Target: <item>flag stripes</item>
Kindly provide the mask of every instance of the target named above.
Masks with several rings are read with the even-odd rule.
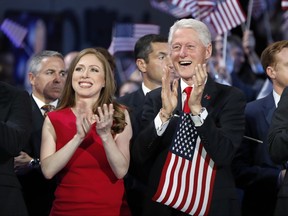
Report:
[[[152,199],[156,201],[172,207],[188,214],[193,215],[204,215],[208,214],[210,206],[216,170],[213,160],[209,156],[201,143],[200,137],[199,137],[190,117],[188,113],[181,115],[181,120],[171,147],[162,170],[161,176],[157,190]]]
[[[28,31],[27,28],[26,28],[15,22],[9,19],[5,19],[1,25],[1,29],[9,39],[10,39],[14,46],[18,48],[21,47],[26,35],[27,35]]]
[[[191,12],[184,9],[176,6],[169,0],[170,1],[165,0],[161,1],[157,0],[150,0],[151,6],[155,8],[165,12],[172,15],[177,18],[181,18],[186,17],[191,15]]]
[[[225,32],[234,28],[242,23],[244,23],[246,19],[245,15],[238,1],[239,0],[228,0],[217,4],[217,5],[216,9],[212,12],[210,16],[211,22],[215,29],[218,34],[221,34]]]
[[[288,0],[282,0],[281,3],[282,10],[288,10]]]
[[[114,27],[112,41],[108,50],[112,55],[117,52],[126,51],[134,51],[134,47],[137,40],[141,37],[147,34],[159,34],[161,28],[157,25],[149,24],[116,24]]]

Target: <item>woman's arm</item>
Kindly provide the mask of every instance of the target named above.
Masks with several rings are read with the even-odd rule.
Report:
[[[83,107],[80,106],[80,108],[77,108],[75,112],[76,118],[76,123],[77,131],[73,138],[66,144],[60,149],[56,152],[56,134],[53,126],[48,115],[45,119],[42,130],[42,139],[40,155],[41,167],[43,173],[46,178],[50,179],[61,170],[62,170],[71,158],[85,137],[87,132],[90,130],[91,126],[95,121],[93,113]]]
[[[132,136],[132,128],[129,115],[126,109],[125,112],[125,120],[127,124],[124,129],[119,135],[118,133],[114,139],[111,133],[111,128],[113,120],[113,112],[114,112],[112,103],[111,105],[110,103],[108,111],[108,106],[104,105],[103,108],[104,113],[100,112],[100,117],[99,121],[102,122],[99,124],[98,122],[96,129],[102,140],[108,161],[116,177],[119,179],[123,178],[126,174],[128,170],[130,161],[130,153],[129,148],[130,144],[130,140]],[[100,125],[104,123],[100,119],[104,119],[108,122],[107,127]],[[105,129],[109,127],[109,130]]]
[[[41,167],[42,171],[44,175],[47,179],[50,179],[58,173],[68,162],[82,141],[84,139],[77,132],[72,139],[65,145],[60,149],[56,152],[56,134],[53,126],[48,116],[45,119],[42,130],[42,138],[40,155]]]

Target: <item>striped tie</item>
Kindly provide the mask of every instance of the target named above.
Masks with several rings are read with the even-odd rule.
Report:
[[[43,113],[44,119],[46,117],[48,112],[55,110],[55,106],[48,104],[45,105],[40,108],[43,110],[44,110],[44,115]]]

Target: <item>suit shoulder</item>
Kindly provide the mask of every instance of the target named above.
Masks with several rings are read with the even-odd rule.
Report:
[[[274,99],[272,93],[262,98],[258,99],[257,99],[248,103],[247,104],[246,109],[250,110],[251,109],[256,109],[263,106],[267,107],[274,106]],[[276,108],[276,105],[275,106]]]
[[[265,103],[266,103],[266,98],[262,98],[260,99],[259,99],[252,101],[248,103],[247,102],[247,107],[250,107],[248,108],[252,107],[256,107]]]
[[[135,102],[135,101],[144,100],[145,96],[142,90],[143,89],[138,89],[138,90],[129,94],[127,94],[123,96],[116,99],[116,103],[117,102],[126,106],[129,106]]]
[[[245,96],[243,92],[239,89],[233,86],[225,85],[226,84],[221,84],[216,82],[216,86],[219,90],[220,92],[231,95],[235,97],[239,97],[245,99]]]
[[[147,94],[146,96],[151,97],[159,97],[157,96],[161,95],[162,87],[159,87],[159,88],[152,90],[148,93]]]
[[[130,93],[123,96],[117,98],[116,101],[120,103],[123,102],[131,100],[131,98],[133,98],[136,93],[136,91],[131,93]]]
[[[6,95],[6,98],[10,100],[11,102],[11,99],[15,99],[18,95],[18,97],[22,97],[29,98],[29,96],[28,92],[23,89],[15,87],[9,84],[4,82],[0,82],[0,93],[3,100]]]

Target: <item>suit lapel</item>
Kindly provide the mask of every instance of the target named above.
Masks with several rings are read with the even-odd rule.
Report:
[[[44,121],[44,118],[41,111],[33,98],[31,94],[30,99],[31,97],[32,109],[32,113],[33,123],[37,129],[38,128],[41,127],[41,129]]]
[[[178,93],[178,101],[177,106],[174,112],[172,113],[175,114],[180,115],[182,111],[182,94],[180,82],[180,78],[178,84],[178,91],[177,89]],[[180,100],[180,104],[179,102]]]
[[[145,97],[144,93],[142,89],[143,88],[140,88],[135,92],[133,101],[134,105],[132,106],[137,107],[138,110],[140,106],[142,110],[142,108],[144,103]]]
[[[272,118],[274,112],[276,108],[274,99],[272,91],[265,99],[265,102],[263,104],[263,111],[262,109],[263,115],[264,115],[268,125],[270,125]]]
[[[215,84],[215,83],[209,75],[207,81],[205,85],[204,91],[202,97],[201,103],[203,107],[209,107],[212,102],[215,101],[218,90]]]

